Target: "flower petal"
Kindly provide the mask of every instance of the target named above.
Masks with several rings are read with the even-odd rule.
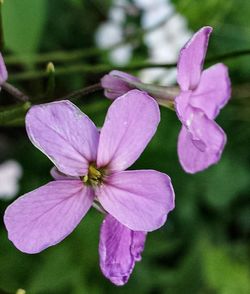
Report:
[[[107,177],[105,182],[96,192],[97,197],[103,208],[120,222],[132,230],[139,231],[152,231],[162,226],[165,222],[167,218],[167,214],[174,208],[174,193],[170,178],[165,174],[152,170],[141,170],[139,171],[127,171],[115,173]]]
[[[205,56],[206,54],[209,38],[210,33],[212,32],[212,28],[207,26],[200,29],[187,43],[181,50],[180,53],[177,68],[178,69],[177,80],[182,90],[194,90],[197,85],[198,85],[200,78]]]
[[[179,135],[178,142],[178,154],[180,162],[184,170],[189,173],[195,173],[201,171],[218,162],[220,158],[226,142],[226,136],[223,130],[213,121],[207,118],[205,114],[201,112],[197,113],[194,112],[193,119],[189,129],[183,125]]]
[[[4,61],[2,54],[0,52],[0,85],[2,85],[8,78],[8,74]]]
[[[214,65],[203,71],[201,77],[200,82],[196,90],[191,94],[190,104],[194,107],[196,107],[204,111],[208,117],[208,118],[213,119],[217,116],[220,110],[228,101],[230,97],[231,93],[231,89],[230,80],[227,67],[223,64],[219,63]]]
[[[93,191],[89,188],[83,185],[80,180],[65,180],[51,182],[37,189],[22,196],[9,206],[5,212],[4,221],[7,229],[9,238],[20,251],[27,253],[37,253],[49,247],[58,243],[71,233],[79,223],[93,203],[94,195]]]
[[[97,165],[100,167],[108,166],[109,170],[114,171],[123,170],[132,165],[140,155],[155,133],[160,120],[159,107],[155,100],[145,93],[138,90],[133,90],[115,100],[110,107],[107,114],[103,128],[101,130],[97,159]]]
[[[73,176],[81,176],[86,174],[88,167],[88,163],[96,160],[96,155],[99,137],[99,133],[92,121],[73,104],[69,101],[61,101],[35,106],[31,108],[26,116],[26,128],[30,139],[35,146],[48,156],[60,171],[65,174]]]
[[[107,98],[114,99],[115,99],[126,93],[134,88],[129,83],[129,81],[135,82],[139,82],[141,81],[137,78],[131,75],[121,71],[113,70],[108,74],[104,76],[101,80],[101,84],[104,89],[104,94]]]
[[[50,173],[54,180],[70,180],[75,179],[73,180],[78,180],[81,178],[77,177],[69,176],[62,173],[54,166],[50,171]]]
[[[103,273],[105,277],[115,284],[120,286],[126,284],[132,272],[136,261],[141,261],[141,254],[143,251],[147,233],[143,232],[133,231],[124,226],[115,219],[111,215],[107,215],[101,226],[99,248],[100,262],[100,266]]]
[[[180,92],[180,93],[175,99],[175,107],[176,113],[179,119],[182,123],[186,123],[190,115],[190,109],[189,102],[192,92],[190,91],[182,91],[184,92]]]

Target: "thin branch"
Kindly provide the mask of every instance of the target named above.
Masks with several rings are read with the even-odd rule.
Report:
[[[5,62],[7,65],[23,63],[46,63],[50,61],[57,62],[69,62],[76,61],[88,57],[92,57],[107,53],[122,46],[134,41],[138,42],[138,40],[141,40],[144,35],[157,29],[166,23],[173,15],[170,16],[170,17],[161,21],[155,25],[149,28],[145,29],[138,29],[135,33],[128,36],[123,40],[105,49],[96,47],[83,49],[73,50],[68,52],[62,51],[57,51],[45,53],[35,54],[30,55],[8,56],[5,57]]]
[[[55,75],[59,76],[64,75],[80,73],[97,74],[102,74],[110,71],[115,68],[122,71],[131,70],[137,70],[147,68],[157,68],[161,67],[168,68],[172,68],[176,66],[176,63],[168,64],[155,64],[147,62],[141,62],[139,63],[134,63],[124,66],[116,66],[108,64],[91,65],[87,64],[79,64],[68,66],[61,66],[63,67],[58,66]],[[35,71],[27,71],[22,73],[12,74],[9,75],[9,81],[20,81],[36,79],[41,78],[47,76],[46,72],[42,71],[38,71],[34,70]]]
[[[123,66],[116,66],[108,64],[91,65],[87,64],[78,64],[74,65],[57,67],[56,75],[66,75],[76,73],[102,74],[110,71],[115,68],[122,71],[126,71],[126,70],[130,71],[143,69],[148,68],[172,68],[177,66],[177,63],[162,63],[140,62],[136,62]],[[250,49],[244,49],[246,50],[241,50],[229,52],[215,56],[209,57],[206,59],[206,63],[228,60],[229,59],[241,57],[245,56],[250,55]],[[35,79],[47,76],[45,71],[26,71],[26,72],[14,74],[10,75],[9,80],[14,81],[18,81]]]
[[[228,59],[236,58],[245,56],[250,55],[250,49],[242,49],[244,50],[240,50],[232,51],[230,52],[217,55],[218,56],[209,57],[206,59],[206,63],[219,61],[224,60],[224,61]]]
[[[4,90],[10,94],[15,97],[22,102],[27,102],[29,99],[30,98],[18,89],[12,85],[6,82],[0,86],[4,89]]]
[[[94,92],[99,91],[103,89],[100,83],[97,83],[92,85],[79,90],[77,90],[63,97],[56,99],[59,100],[71,100],[80,98]]]

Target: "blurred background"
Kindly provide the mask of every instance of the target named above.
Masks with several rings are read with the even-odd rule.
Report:
[[[250,181],[250,54],[222,60],[229,67],[233,90],[233,94],[229,104],[220,113],[218,121],[227,134],[228,141],[220,163],[197,175],[188,175],[181,168],[177,158],[176,145],[180,124],[174,112],[161,108],[162,120],[155,136],[141,157],[131,169],[153,168],[171,175],[176,194],[176,209],[170,214],[166,225],[159,230],[149,234],[141,262],[137,263],[128,284],[120,288],[113,285],[103,277],[99,268],[98,251],[99,232],[102,216],[93,208],[73,233],[58,245],[36,255],[29,255],[19,252],[8,239],[2,220],[0,224],[0,293],[13,293],[20,287],[33,294],[133,293],[244,294],[250,293],[250,203],[249,199]],[[143,81],[169,85],[176,82],[176,70],[163,68],[132,70],[147,61],[158,63],[172,63],[177,61],[179,50],[196,30],[205,25],[210,25],[214,28],[207,56],[212,57],[229,52],[250,49],[250,2],[245,0],[211,0],[207,1],[189,0],[60,0],[5,0],[3,8],[3,27],[5,39],[5,48],[3,52],[9,74],[8,81],[29,95],[31,103],[43,102],[61,97],[73,91],[99,82],[103,74],[111,69],[129,67],[128,72],[139,76]],[[52,180],[49,173],[52,163],[30,143],[25,131],[24,117],[27,107],[2,90],[0,94],[0,213],[2,217],[6,207],[17,197]],[[73,101],[98,125],[102,125],[110,101],[100,91]],[[52,60],[56,69],[55,90],[48,92],[46,66]]]

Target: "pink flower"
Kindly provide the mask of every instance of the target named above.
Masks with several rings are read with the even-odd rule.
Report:
[[[103,273],[110,281],[117,285],[124,285],[128,280],[132,272],[136,262],[141,260],[141,254],[144,248],[144,244],[146,239],[146,232],[133,231],[128,228],[120,223],[114,218],[110,215],[107,215],[103,222],[101,227],[99,247],[100,262],[100,266]]]
[[[202,71],[204,60],[206,53],[210,34],[212,31],[212,27],[202,27],[182,49],[179,57],[177,79],[180,89],[179,94],[174,87],[159,87],[142,83],[132,76],[122,72],[112,71],[102,79],[102,85],[105,90],[105,95],[110,98],[106,93],[113,93],[112,99],[116,98],[115,89],[119,88],[119,94],[123,94],[127,91],[126,87],[130,89],[137,87],[147,92],[156,99],[157,103],[171,108],[174,102],[176,112],[182,124],[182,128],[179,135],[178,144],[178,154],[181,165],[186,172],[195,173],[205,169],[219,161],[226,142],[226,136],[223,130],[218,126],[214,120],[219,113],[220,109],[223,108],[230,98],[231,92],[230,80],[227,67],[220,63],[214,65]]]
[[[134,231],[152,231],[162,226],[165,222],[168,214],[174,207],[174,194],[170,179],[167,175],[153,170],[124,171],[138,158],[156,131],[160,118],[158,106],[156,102],[146,94],[136,90],[132,90],[115,101],[109,109],[102,129],[100,133],[91,120],[69,101],[64,101],[35,106],[30,109],[26,117],[26,126],[29,137],[33,144],[50,158],[58,170],[56,180],[22,196],[6,209],[4,219],[9,238],[19,250],[28,253],[37,253],[50,246],[57,244],[73,231],[92,205],[96,201],[112,216],[123,225]]]
[[[226,66],[220,63],[214,65],[203,71],[202,70],[203,64],[207,49],[209,36],[212,31],[212,27],[202,27],[181,50],[178,63],[178,71],[177,80],[181,90],[180,94],[175,98],[175,106],[177,114],[182,124],[182,128],[179,135],[178,144],[178,154],[180,162],[186,172],[193,173],[203,170],[219,161],[226,142],[226,136],[223,130],[218,126],[214,120],[223,106],[227,103],[231,93],[230,80],[228,75],[228,71]]]
[[[0,54],[0,86],[7,80],[8,76],[7,70],[5,65],[4,60],[1,53]]]

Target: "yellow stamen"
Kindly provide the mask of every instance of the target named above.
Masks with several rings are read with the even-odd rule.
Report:
[[[93,186],[97,186],[101,184],[102,182],[102,178],[104,174],[104,172],[101,168],[101,170],[97,169],[95,164],[93,163],[89,165],[88,170],[88,174],[83,176],[82,179],[83,183],[85,183],[87,185]]]
[[[95,179],[99,179],[101,176],[101,172],[98,170],[92,165],[90,165],[88,170],[89,178]]]

